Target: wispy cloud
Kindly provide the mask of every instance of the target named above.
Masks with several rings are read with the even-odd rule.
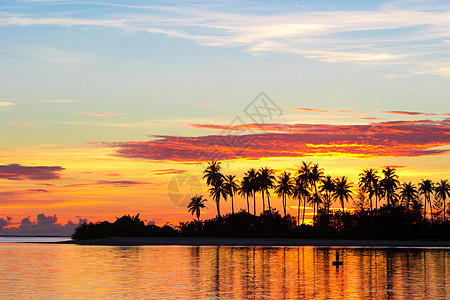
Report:
[[[325,113],[330,113],[330,111],[318,109],[308,108],[303,108],[287,107],[280,107],[280,108],[289,110],[302,111],[308,112]]]
[[[58,174],[66,168],[58,166],[25,166],[18,164],[11,164],[9,165],[0,165],[0,178],[4,179],[13,180],[57,180],[61,179],[60,174]]]
[[[143,185],[152,184],[148,182],[135,181],[121,180],[111,181],[103,180],[99,180],[101,181],[97,181],[96,184],[101,185],[111,185],[115,187],[128,187],[138,185]]]
[[[30,123],[24,122],[8,122],[8,124],[16,125],[20,125],[30,127],[46,127],[43,125]]]
[[[403,2],[380,6],[376,9],[368,10],[355,10],[326,11],[306,9],[266,11],[263,7],[248,9],[242,4],[241,9],[234,9],[232,13],[217,6],[196,4],[195,7],[149,6],[122,4],[112,5],[127,7],[126,12],[117,12],[115,17],[96,15],[96,18],[76,17],[61,17],[56,14],[52,17],[7,13],[0,14],[0,26],[31,26],[42,25],[65,26],[98,26],[120,29],[126,32],[143,31],[152,34],[161,34],[180,39],[189,39],[201,45],[212,47],[242,47],[247,51],[254,54],[267,53],[291,53],[309,58],[327,62],[353,62],[367,64],[384,64],[413,63],[418,68],[427,58],[434,57],[435,68],[434,73],[448,78],[450,71],[448,65],[442,64],[450,47],[449,38],[450,6],[446,5],[415,2]],[[98,6],[110,4],[94,3]]]
[[[3,101],[0,101],[0,107],[5,107],[15,105],[15,103]]]
[[[342,110],[334,111],[318,109],[310,108],[305,108],[287,107],[280,107],[280,108],[289,110],[298,111],[310,112],[317,113],[327,113],[325,114],[334,113],[355,114],[363,115],[364,113],[356,111],[350,110]]]
[[[154,170],[151,172],[157,175],[167,175],[182,174],[188,171],[184,170],[170,168],[168,169]]]

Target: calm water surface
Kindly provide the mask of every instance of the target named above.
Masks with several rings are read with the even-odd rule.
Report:
[[[66,298],[79,299],[126,298],[142,299],[231,298],[273,299],[288,298],[326,299],[353,298],[392,299],[441,299],[450,298],[450,268],[446,266],[450,260],[450,249],[365,249],[351,248],[339,249],[345,265],[338,269],[330,264],[334,259],[336,249],[312,247],[201,247],[179,246],[149,246],[127,247],[62,245],[9,243],[0,243],[0,299],[62,299]]]

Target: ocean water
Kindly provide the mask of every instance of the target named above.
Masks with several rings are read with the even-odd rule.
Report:
[[[344,266],[337,268],[331,265],[335,257],[336,248],[306,247],[204,247],[182,246],[140,246],[130,247],[96,246],[84,246],[64,244],[0,243],[0,299],[185,299],[239,298],[256,299],[281,299],[285,298],[320,299],[364,298],[371,299],[450,299],[450,249],[338,248]]]

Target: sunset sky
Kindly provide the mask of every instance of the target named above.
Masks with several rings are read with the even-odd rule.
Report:
[[[283,169],[293,173],[302,160],[317,162],[329,176],[347,175],[355,184],[362,169],[396,166],[400,181],[417,183],[423,178],[436,180],[450,178],[450,6],[447,1],[318,1],[285,1],[281,4],[274,1],[126,1],[2,0],[0,7],[0,217],[16,228],[27,216],[34,223],[38,214],[57,217],[53,222],[112,220],[126,213],[141,213],[142,218],[160,225],[192,219],[181,196],[200,191],[209,199],[205,182],[199,180],[207,160],[222,160],[223,173],[241,176],[250,167],[272,167],[279,175]],[[203,219],[216,214],[214,204],[209,200]],[[281,209],[281,200],[272,195],[274,206]],[[296,214],[295,201],[291,200],[289,211]],[[244,208],[244,201],[238,197],[236,207]],[[229,212],[231,205],[222,203],[222,211]],[[185,184],[177,191],[176,182]]]

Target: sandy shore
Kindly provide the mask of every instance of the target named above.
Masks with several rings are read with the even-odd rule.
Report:
[[[430,248],[450,247],[450,241],[406,241],[384,240],[359,240],[301,239],[285,239],[263,238],[213,238],[191,237],[113,237],[104,239],[80,240],[61,242],[67,244],[90,245],[130,246],[151,245],[173,246],[177,245],[188,246],[310,246],[333,247],[432,247]]]

